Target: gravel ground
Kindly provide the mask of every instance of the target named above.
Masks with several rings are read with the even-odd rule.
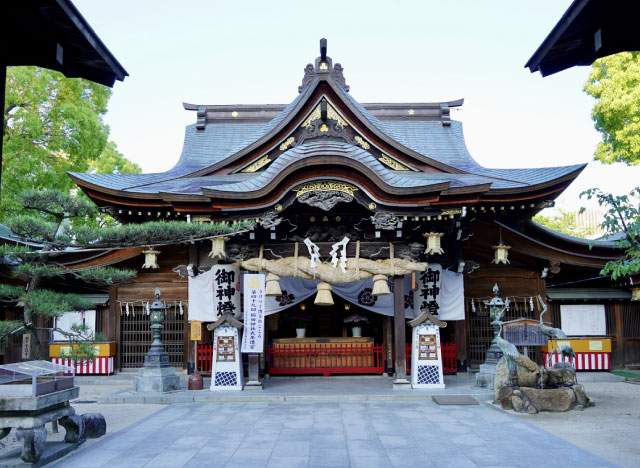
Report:
[[[530,423],[622,467],[635,468],[640,466],[640,392],[640,385],[626,382],[584,382],[584,386],[588,396],[594,400],[595,406],[584,410],[559,413],[543,412],[536,415],[517,414],[517,416]]]

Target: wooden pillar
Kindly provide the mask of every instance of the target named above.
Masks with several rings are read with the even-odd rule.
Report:
[[[407,375],[406,368],[406,341],[405,330],[406,326],[405,321],[404,292],[404,276],[394,276],[394,334],[395,356],[395,373],[396,381],[401,381],[406,380]]]
[[[624,335],[623,331],[624,329],[622,303],[620,302],[614,302],[612,306],[615,318],[616,354],[615,367],[623,370],[626,365],[626,361],[624,345]]]
[[[252,353],[248,355],[248,380],[247,384],[254,382],[259,382],[259,353]]]
[[[184,316],[184,325],[185,329],[184,336],[184,357],[183,361],[184,363],[183,367],[186,368],[189,374],[197,372],[197,355],[196,344],[191,341],[190,332],[190,326],[188,318],[188,307],[187,312]],[[197,268],[199,265],[199,248],[198,244],[190,244],[188,247],[188,264],[192,264]]]
[[[383,357],[384,361],[384,371],[390,375],[394,374],[393,373],[393,319],[391,316],[383,316],[383,333],[384,353]]]

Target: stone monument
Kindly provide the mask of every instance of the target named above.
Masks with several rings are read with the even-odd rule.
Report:
[[[167,306],[160,299],[160,290],[156,289],[155,293],[156,299],[150,307],[150,314],[151,328],[153,335],[153,340],[149,350],[145,357],[143,367],[139,370],[139,375],[134,377],[134,389],[137,392],[150,393],[165,393],[180,390],[180,380],[179,376],[175,375],[175,370],[169,363],[169,359],[168,355],[164,350],[161,340],[161,334]]]
[[[214,332],[213,343],[212,364],[211,391],[238,391],[243,390],[244,384],[242,361],[242,356],[240,352],[240,331],[244,325],[231,314],[226,313],[214,323],[206,326],[208,329]]]

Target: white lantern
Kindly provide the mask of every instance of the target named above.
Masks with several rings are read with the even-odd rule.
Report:
[[[150,247],[149,249],[142,252],[145,256],[145,261],[142,268],[149,269],[149,268],[154,269],[158,269],[159,267],[157,260],[157,256],[160,252]]]
[[[426,255],[442,254],[445,252],[441,247],[441,238],[445,233],[439,233],[431,232],[424,235],[427,239],[427,246],[425,252]]]
[[[640,301],[640,287],[635,287],[631,289],[632,295],[631,300],[634,301]]]
[[[503,244],[501,241],[498,246],[491,246],[495,251],[495,257],[491,263],[499,264],[500,263],[506,264],[510,264],[508,257],[508,251],[511,247]]]
[[[208,256],[213,259],[217,259],[221,260],[226,259],[225,244],[226,238],[222,237],[217,237],[212,239],[212,249]]]

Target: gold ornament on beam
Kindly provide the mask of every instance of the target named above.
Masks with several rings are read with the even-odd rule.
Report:
[[[149,246],[149,249],[141,252],[145,255],[145,261],[142,268],[149,269],[158,269],[159,267],[157,260],[157,255],[161,252],[156,250]]]
[[[640,287],[635,287],[631,289],[632,295],[631,300],[634,301],[640,301]]]
[[[208,256],[213,259],[221,260],[226,259],[225,243],[227,239],[224,237],[217,237],[212,239],[212,249]]]
[[[389,295],[391,292],[388,284],[387,277],[384,275],[378,274],[373,276],[373,285],[372,296],[378,296]]]
[[[328,283],[323,281],[317,284],[317,293],[314,302],[315,305],[324,306],[330,306],[334,305],[334,303],[331,291],[332,291],[332,286]]]
[[[280,277],[277,275],[272,273],[268,273],[266,278],[266,282],[265,295],[268,296],[281,296],[282,294],[281,288],[279,283]]]
[[[442,254],[445,252],[441,247],[441,238],[445,233],[441,233],[431,232],[423,235],[427,238],[427,246],[425,252],[426,255]]]

